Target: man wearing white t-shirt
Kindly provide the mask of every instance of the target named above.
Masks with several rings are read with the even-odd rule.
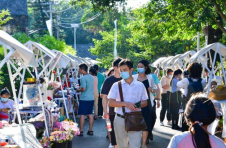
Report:
[[[120,69],[123,80],[121,80],[122,90],[124,101],[125,102],[121,102],[120,94],[119,91],[118,82],[114,83],[108,95],[109,102],[109,106],[111,107],[115,107],[115,111],[116,115],[114,122],[115,133],[117,144],[119,148],[128,148],[128,146],[131,148],[139,148],[141,145],[141,137],[142,131],[128,131],[128,133],[125,129],[125,120],[123,112],[122,107],[125,107],[125,112],[128,113],[132,112],[141,111],[141,108],[147,106],[147,102],[148,96],[144,84],[136,80],[132,77],[133,67],[133,62],[129,60],[122,60],[119,64]],[[141,100],[141,104],[140,108],[136,108],[135,104],[139,102]]]

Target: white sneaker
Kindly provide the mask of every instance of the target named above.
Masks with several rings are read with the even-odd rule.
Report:
[[[110,143],[108,148],[114,148],[114,146]]]
[[[172,121],[170,121],[166,123],[168,124],[166,125],[172,125]]]
[[[162,122],[160,122],[160,126],[164,126],[164,123]]]

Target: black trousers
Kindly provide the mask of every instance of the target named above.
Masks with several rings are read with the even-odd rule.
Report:
[[[114,145],[112,146],[117,145],[116,140],[114,128],[114,123],[115,115],[110,115],[109,118],[111,122],[112,131],[110,132],[111,138],[111,144]]]
[[[98,116],[103,116],[103,111],[102,98],[100,98],[100,94],[99,92],[98,105]]]
[[[169,111],[169,103],[168,96],[169,95],[165,94],[160,95],[162,96],[161,102],[162,106],[160,114],[160,121],[163,122],[164,121],[166,112],[167,112],[167,120],[170,121],[171,119],[171,115]]]
[[[172,115],[172,128],[174,128],[178,127],[179,111],[181,103],[181,93],[179,92],[174,92],[176,93],[171,93],[170,104],[170,112]]]

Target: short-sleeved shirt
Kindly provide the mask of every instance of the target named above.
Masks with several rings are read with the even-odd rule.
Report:
[[[170,79],[165,76],[163,78],[162,76],[161,82],[161,86],[170,85],[170,83],[171,79]],[[162,94],[166,94],[168,90],[169,92],[170,90],[170,88],[167,89],[163,89],[162,87]]]
[[[188,78],[183,78],[182,80],[177,83],[177,87],[181,89],[182,89],[182,94],[185,96],[187,96],[189,82]],[[202,83],[201,81],[203,88],[205,88],[206,84],[206,83],[205,79],[202,79]],[[198,79],[193,79],[193,78],[191,79],[196,80]]]
[[[133,78],[133,82],[130,84],[128,84],[125,80],[121,80],[122,86],[122,90],[123,94],[124,102],[136,103],[142,100],[144,100],[143,101],[148,99],[148,97],[145,86],[140,82],[134,79]],[[109,100],[110,99],[114,99],[119,102],[121,102],[121,100],[119,92],[118,82],[117,82],[115,83],[114,83],[108,95]],[[115,107],[115,113],[122,115],[123,115],[122,107]],[[128,113],[132,111],[129,108],[125,107],[125,112]]]
[[[193,143],[192,140],[192,134],[191,136],[190,132],[185,132],[174,136],[171,140],[167,148],[195,148]],[[209,137],[210,143],[212,148],[226,148],[226,146],[224,142],[220,139],[213,135],[209,135]]]
[[[152,76],[155,84],[159,84],[160,83],[158,78],[157,75],[151,73]]]
[[[79,87],[84,88],[85,88],[85,91],[83,92],[81,92],[81,96],[80,100],[86,101],[90,101],[94,100],[94,80],[93,76],[92,76],[88,74],[84,75],[80,80],[81,82],[81,86]]]
[[[110,91],[110,90],[114,83],[119,81],[123,79],[121,78],[117,78],[114,76],[109,76],[111,77],[107,78],[103,84],[101,92],[101,94],[106,95],[108,95]],[[114,108],[115,107],[109,107],[109,115],[115,115]]]
[[[172,81],[171,85],[172,93],[176,92],[178,89],[177,85],[178,79],[177,78],[173,78]]]
[[[7,103],[2,103],[0,100],[0,109],[4,109],[3,108],[5,109],[10,108],[11,110],[15,108],[15,104],[13,100],[9,99]],[[2,115],[8,115],[8,114],[1,112]],[[7,118],[7,120],[8,120],[8,119]]]
[[[14,104],[15,105],[14,101],[10,99],[9,99],[7,103],[2,103],[0,100],[0,109],[7,108],[14,109],[15,108]]]
[[[105,79],[104,75],[99,72],[98,72],[97,76],[98,80],[98,93],[102,92],[101,91],[101,88],[105,80]]]

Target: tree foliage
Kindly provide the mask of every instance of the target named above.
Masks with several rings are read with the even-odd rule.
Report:
[[[71,4],[76,6],[77,5],[84,7],[91,4],[92,5],[92,9],[96,11],[99,11],[106,12],[116,7],[121,4],[123,5],[125,4],[125,0],[71,0]]]
[[[5,24],[13,18],[10,16],[10,12],[7,10],[1,10],[0,17],[0,29],[1,27],[1,26]]]

